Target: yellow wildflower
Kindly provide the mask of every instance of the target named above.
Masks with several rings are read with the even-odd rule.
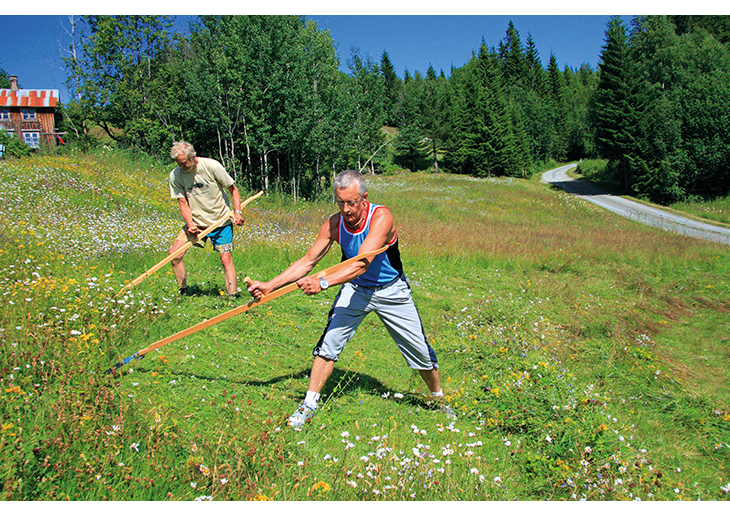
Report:
[[[308,495],[311,496],[314,494],[323,494],[330,490],[330,485],[323,481],[319,481],[310,488]]]

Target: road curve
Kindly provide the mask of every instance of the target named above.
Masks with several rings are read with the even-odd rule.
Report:
[[[577,165],[574,163],[550,170],[542,174],[541,182],[553,185],[624,217],[655,227],[665,230],[679,233],[689,236],[730,245],[730,229],[701,222],[660,210],[656,208],[605,193],[592,184],[574,179],[568,176],[567,172]]]

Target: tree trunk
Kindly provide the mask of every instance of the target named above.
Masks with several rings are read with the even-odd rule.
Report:
[[[267,151],[264,150],[262,154],[262,170],[264,189],[268,194],[269,191],[269,173],[267,155]]]
[[[277,153],[276,157],[277,179],[277,187],[280,194],[283,194],[283,190],[281,172],[280,157],[278,153]]]
[[[321,183],[319,171],[319,155],[317,155],[315,159],[315,174],[316,179],[315,190],[315,195],[317,199],[319,199],[321,195]]]
[[[246,151],[246,169],[249,185],[254,185],[252,174],[251,156],[251,152],[247,130],[247,126],[245,116],[242,121],[243,125],[243,129],[244,139]]]
[[[436,140],[432,139],[433,160],[434,166],[434,172],[438,174],[438,165],[437,150],[436,146],[435,141]]]

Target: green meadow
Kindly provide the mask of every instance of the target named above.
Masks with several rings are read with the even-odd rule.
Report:
[[[338,362],[313,422],[298,432],[285,424],[306,391],[311,355],[337,288],[311,298],[296,291],[131,361],[114,376],[102,374],[108,367],[150,344],[248,301],[245,291],[238,301],[223,296],[223,273],[213,248],[192,249],[185,258],[193,297],[180,297],[169,265],[121,296],[119,289],[164,258],[181,224],[176,204],[168,198],[167,175],[173,166],[107,150],[93,155],[37,156],[0,163],[0,413],[0,480],[4,500],[730,500],[730,247],[643,227],[534,180],[414,173],[369,176],[369,201],[389,206],[397,223],[404,265],[430,342],[437,354],[446,395],[456,420],[434,406],[418,376],[408,369],[377,316],[366,319]],[[337,209],[332,202],[294,203],[279,196],[263,196],[245,208],[246,225],[236,230],[234,257],[240,288],[244,278],[269,279],[306,251],[323,221]],[[334,248],[316,270],[337,263],[340,251]],[[703,208],[727,214],[727,203]]]

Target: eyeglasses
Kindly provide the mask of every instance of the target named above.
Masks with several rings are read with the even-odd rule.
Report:
[[[342,208],[346,205],[351,208],[355,206],[361,202],[363,198],[361,196],[358,200],[354,201],[336,201],[337,206],[341,208]]]

